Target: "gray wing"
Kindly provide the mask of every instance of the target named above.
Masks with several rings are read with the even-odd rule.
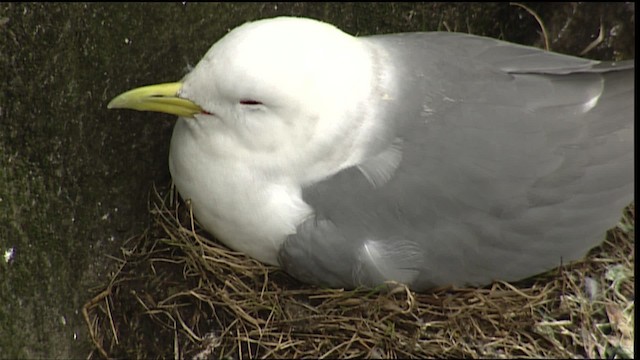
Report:
[[[348,169],[303,190],[303,199],[315,209],[315,216],[301,224],[294,235],[289,236],[280,252],[280,262],[289,273],[303,281],[337,287],[374,286],[388,279],[403,282],[417,290],[445,284],[480,285],[497,279],[511,281],[530,276],[578,258],[603,240],[606,230],[618,222],[622,208],[633,200],[633,62],[600,63],[475,36],[446,33],[418,33],[368,37],[364,40],[388,50],[396,67],[397,92],[390,88],[392,100],[384,102],[382,121],[394,124],[375,147],[398,154],[400,161],[382,181],[370,181],[377,165],[387,166],[374,155],[367,165]]]

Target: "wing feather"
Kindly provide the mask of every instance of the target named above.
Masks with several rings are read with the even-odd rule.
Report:
[[[398,166],[382,166],[382,176],[362,165],[364,172],[348,169],[303,190],[303,197],[318,217],[330,221],[332,232],[327,234],[308,220],[285,243],[280,255],[293,275],[303,272],[316,282],[336,286],[356,286],[384,280],[402,280],[417,290],[437,285],[485,284],[495,279],[517,280],[579,258],[603,240],[603,234],[618,221],[622,208],[633,200],[633,114],[634,70],[632,61],[613,64],[586,60],[470,35],[434,33],[416,33],[368,37],[364,40],[386,52],[396,66],[392,71],[397,90],[389,89],[393,101],[380,101],[377,121],[396,122],[397,133],[388,134],[389,152],[395,139],[402,139],[402,156]],[[306,256],[294,258],[301,248]]]

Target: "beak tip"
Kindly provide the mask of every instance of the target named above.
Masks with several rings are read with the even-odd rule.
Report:
[[[128,99],[124,97],[120,94],[112,99],[110,101],[107,105],[107,109],[114,109],[131,108],[131,104],[128,104]]]
[[[111,99],[109,103],[107,105],[107,109],[111,109],[118,108],[117,97],[112,99]]]

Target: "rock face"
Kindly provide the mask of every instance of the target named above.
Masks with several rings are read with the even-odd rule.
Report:
[[[148,220],[147,199],[154,183],[164,187],[170,183],[167,160],[173,118],[162,114],[105,110],[107,102],[120,91],[143,85],[180,79],[218,38],[244,21],[280,15],[307,16],[331,23],[350,33],[359,35],[426,30],[449,30],[486,35],[529,45],[543,45],[536,20],[522,8],[501,4],[295,4],[138,4],[113,6],[104,4],[8,4],[0,4],[0,137],[0,254],[0,353],[4,357],[85,357],[90,348],[81,312],[82,304],[93,295],[91,288],[104,281],[106,272],[115,265],[104,254],[117,256],[119,247],[126,239],[143,231]],[[634,4],[594,5],[570,5],[542,4],[533,8],[545,23],[552,50],[577,55],[598,36],[602,19],[603,41],[582,56],[595,59],[629,59],[634,57]]]

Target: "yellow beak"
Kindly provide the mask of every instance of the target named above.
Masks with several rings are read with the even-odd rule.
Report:
[[[130,90],[119,95],[112,99],[107,106],[108,109],[117,108],[125,108],[143,111],[153,111],[166,113],[184,117],[191,117],[195,114],[203,112],[202,108],[191,101],[177,97],[177,93],[182,86],[179,81],[174,83],[168,83],[146,86]]]

